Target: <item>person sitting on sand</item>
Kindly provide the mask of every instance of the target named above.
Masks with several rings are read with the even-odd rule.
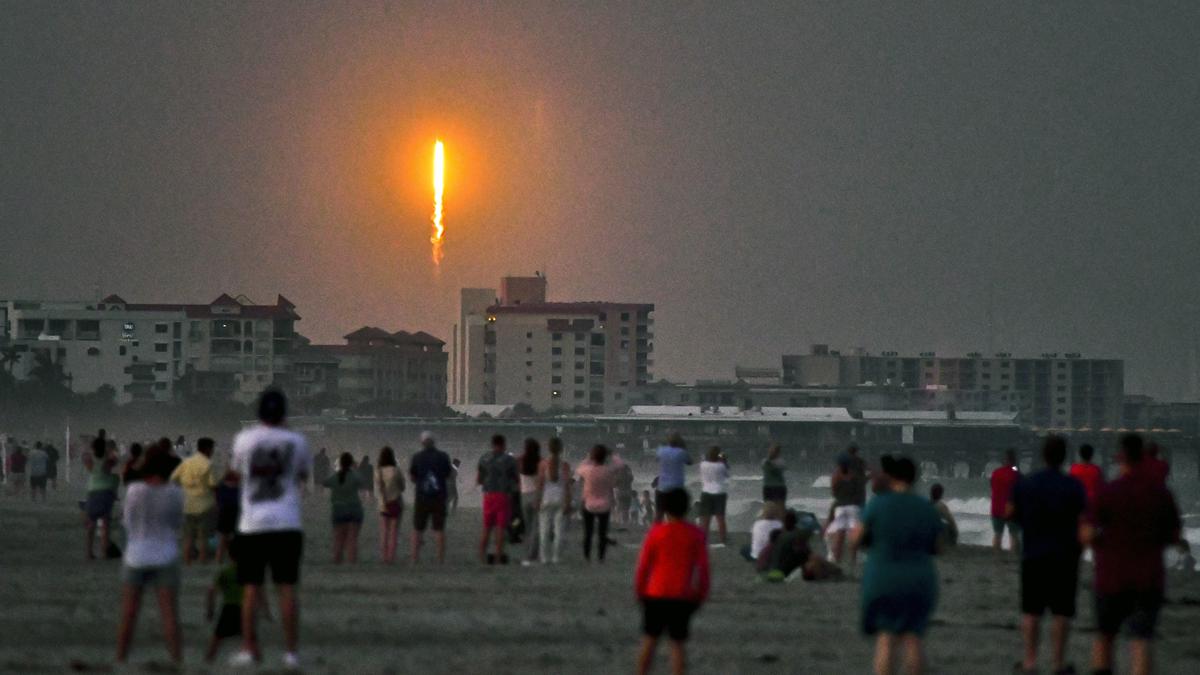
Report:
[[[799,515],[795,510],[789,510],[784,518],[784,527],[771,533],[772,543],[764,552],[770,552],[767,567],[768,581],[780,581],[789,578],[798,568],[805,580],[822,580],[841,576],[841,569],[836,564],[826,561],[811,548],[810,541],[815,530],[812,525],[801,525]]]
[[[764,505],[759,517],[751,527],[751,543],[741,550],[743,557],[752,562],[756,562],[763,549],[769,544],[771,532],[783,528],[783,508],[777,502],[769,502]]]
[[[182,662],[182,637],[178,614],[178,590],[180,583],[179,554],[179,537],[184,518],[184,493],[178,486],[166,482],[174,466],[165,453],[157,449],[147,458],[144,480],[130,487],[126,495],[123,512],[127,541],[123,557],[121,617],[118,632],[116,658],[117,663],[126,662],[131,645],[144,590],[149,587],[155,589],[168,653],[175,664]]]
[[[206,595],[206,620],[212,622],[214,617],[215,599],[219,594],[221,599],[221,609],[214,626],[214,630],[209,643],[205,658],[208,663],[213,663],[222,639],[242,636],[241,609],[244,593],[244,585],[237,579],[236,547],[230,547],[228,551],[229,562],[220,569]],[[259,594],[259,607],[267,621],[273,621],[266,594]]]
[[[958,539],[958,530],[956,520],[947,505],[943,500],[944,494],[944,486],[939,483],[935,483],[930,490],[930,500],[934,507],[937,511],[943,523],[943,541],[948,546],[956,546]]]
[[[350,564],[357,563],[358,541],[359,534],[364,517],[363,506],[360,495],[363,487],[360,475],[361,468],[356,470],[353,456],[346,452],[341,454],[338,460],[338,470],[323,483],[323,487],[329,489],[333,530],[333,564],[341,564],[344,557]]]
[[[868,504],[862,523],[852,536],[853,545],[867,549],[867,559],[862,582],[862,629],[865,635],[876,635],[875,672],[879,675],[889,675],[894,672],[898,661],[904,660],[906,673],[914,674],[922,672],[924,665],[922,640],[937,601],[937,576],[932,557],[938,551],[941,523],[937,513],[928,500],[910,492],[917,475],[916,465],[910,459],[902,457],[892,461],[887,467],[891,484],[888,492],[878,496]],[[898,658],[896,651],[903,648],[903,656]]]
[[[707,598],[711,583],[707,547],[704,533],[686,520],[690,498],[686,490],[677,489],[663,495],[662,503],[666,522],[655,525],[648,533],[640,553],[635,575],[635,591],[643,610],[643,639],[637,662],[637,672],[641,675],[650,673],[658,641],[665,631],[671,640],[671,665],[673,675],[683,675],[686,671],[686,648],[691,618]]]

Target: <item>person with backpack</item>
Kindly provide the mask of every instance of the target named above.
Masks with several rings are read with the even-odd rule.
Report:
[[[445,563],[445,525],[447,513],[448,481],[454,473],[450,457],[436,447],[435,437],[427,431],[421,434],[422,449],[411,457],[409,472],[414,488],[414,516],[412,538],[412,562],[418,564],[425,531],[430,524],[434,533],[438,564]]]

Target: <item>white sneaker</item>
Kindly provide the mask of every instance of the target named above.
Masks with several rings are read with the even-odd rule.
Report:
[[[287,670],[300,670],[300,660],[297,653],[292,652],[288,652],[284,654],[283,661],[284,668]]]
[[[533,561],[527,559],[521,561],[521,566],[524,567],[529,567],[533,565]]]
[[[243,668],[255,666],[256,662],[254,656],[251,652],[244,650],[239,650],[229,659],[228,666],[236,668]]]

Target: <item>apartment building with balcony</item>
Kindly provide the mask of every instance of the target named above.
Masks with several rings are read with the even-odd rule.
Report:
[[[370,404],[385,409],[397,407],[409,412],[432,414],[441,412],[446,404],[447,365],[448,355],[444,350],[445,342],[425,332],[388,331],[367,325],[344,336],[346,345],[308,345],[300,349],[295,361],[298,392],[300,396],[315,397],[321,396],[341,407],[352,408]]]
[[[504,277],[498,294],[494,289],[462,289],[459,322],[454,328],[452,399],[456,404],[526,404],[539,411],[617,412],[628,408],[633,392],[651,381],[653,365],[653,305],[644,303],[588,302],[555,302],[547,300],[548,280],[541,274],[530,277]]]

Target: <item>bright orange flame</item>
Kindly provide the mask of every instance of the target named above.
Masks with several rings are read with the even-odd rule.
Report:
[[[444,166],[444,147],[442,141],[436,140],[434,145],[433,168],[434,207],[432,218],[433,231],[430,240],[433,246],[432,255],[434,263],[439,265],[444,256],[443,249],[445,227],[443,221]]]

